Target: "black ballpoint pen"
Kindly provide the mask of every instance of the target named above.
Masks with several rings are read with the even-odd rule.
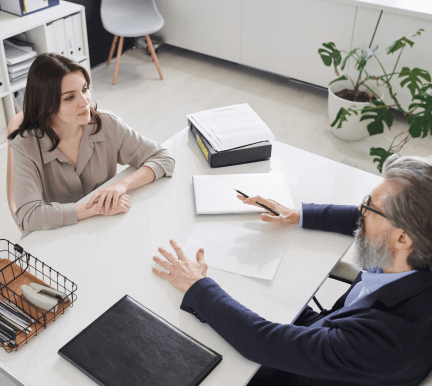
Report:
[[[269,211],[275,215],[281,217],[283,219],[285,219],[285,217],[265,205],[258,202],[255,203],[260,206]],[[235,191],[246,198],[249,198],[249,196],[245,194],[238,190],[234,189]]]

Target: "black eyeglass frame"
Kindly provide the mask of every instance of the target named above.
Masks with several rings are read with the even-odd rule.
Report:
[[[362,202],[361,207],[363,209],[359,212],[361,212],[361,216],[364,216],[364,213],[367,211],[365,210],[369,210],[385,218],[387,218],[388,217],[381,212],[377,210],[370,207],[371,197],[370,195],[367,195]],[[364,204],[366,201],[367,205]]]

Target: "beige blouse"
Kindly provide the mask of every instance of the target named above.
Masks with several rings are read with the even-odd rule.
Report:
[[[85,125],[79,149],[76,168],[57,148],[51,152],[48,151],[53,144],[47,135],[39,139],[33,135],[17,136],[9,143],[13,150],[15,179],[14,180],[14,194],[16,206],[15,221],[26,232],[59,227],[76,223],[77,217],[76,202],[99,187],[116,174],[117,164],[128,165],[138,168],[145,165],[153,170],[157,179],[164,176],[171,177],[175,162],[168,151],[155,142],[142,136],[131,128],[122,120],[110,111],[98,110],[101,116],[102,125],[99,133],[92,135],[94,124]]]

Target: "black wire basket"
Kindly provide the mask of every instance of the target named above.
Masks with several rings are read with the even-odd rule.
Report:
[[[54,321],[65,312],[67,308],[72,307],[77,298],[76,293],[77,285],[73,282],[23,249],[20,245],[12,243],[5,239],[0,239],[0,301],[4,301],[11,302],[29,317],[33,321],[27,330],[18,332],[14,341],[11,340],[0,343],[7,352],[17,351],[19,347],[25,344],[49,324]],[[59,302],[57,308],[55,306],[47,311],[40,309],[27,300],[22,294],[20,287],[24,284],[29,284],[33,282],[44,285],[65,293],[68,297],[65,302]]]

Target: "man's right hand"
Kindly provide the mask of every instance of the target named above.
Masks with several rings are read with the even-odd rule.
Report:
[[[271,213],[268,214],[262,213],[260,217],[262,221],[274,223],[279,226],[298,225],[300,220],[300,212],[287,208],[273,200],[269,200],[261,197],[262,196],[255,196],[247,198],[237,194],[237,198],[241,200],[245,204],[253,205],[259,207],[261,207],[255,203],[257,202],[261,203],[265,205],[280,214],[285,218],[282,218]]]

